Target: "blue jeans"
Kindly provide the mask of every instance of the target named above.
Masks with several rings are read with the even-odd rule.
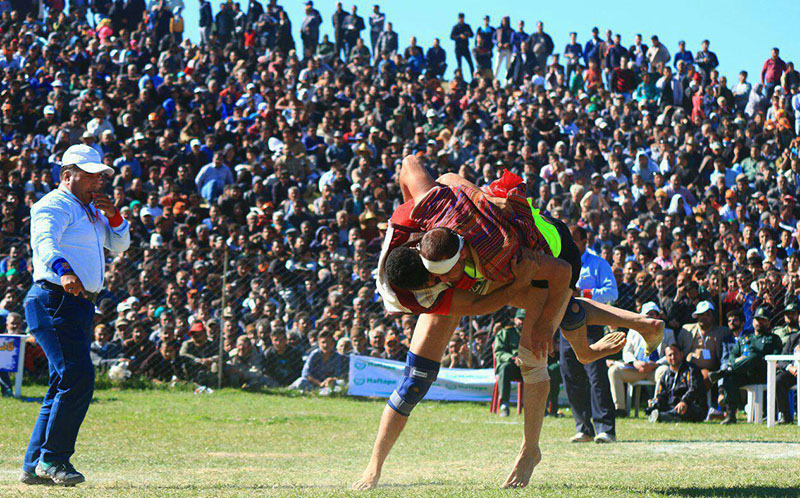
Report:
[[[94,370],[90,357],[91,329],[95,306],[86,299],[46,288],[36,284],[28,292],[24,301],[25,316],[31,332],[47,357],[49,365],[49,387],[46,393],[25,454],[23,469],[28,472],[33,472],[39,460],[52,464],[66,462],[74,452],[76,438],[92,398],[94,385]]]

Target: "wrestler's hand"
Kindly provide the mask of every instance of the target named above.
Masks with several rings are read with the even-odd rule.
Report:
[[[531,337],[531,343],[530,350],[537,359],[546,359],[553,351],[553,333],[545,328],[534,330],[534,331]]]
[[[486,195],[488,201],[493,204],[501,210],[504,215],[510,216],[514,214],[513,210],[507,198],[498,197]]]

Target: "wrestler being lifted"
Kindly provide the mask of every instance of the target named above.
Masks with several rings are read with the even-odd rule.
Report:
[[[588,362],[620,350],[624,342],[624,334],[613,334],[590,347],[586,341],[585,324],[594,324],[634,328],[650,340],[663,331],[663,323],[583,299],[573,299],[572,292],[580,267],[580,254],[564,224],[541,216],[514,188],[489,196],[456,175],[445,175],[437,185],[414,157],[404,159],[400,182],[406,203],[396,210],[390,222],[379,263],[378,287],[388,312],[421,314],[412,339],[405,377],[385,408],[370,462],[361,479],[353,485],[358,489],[369,489],[377,484],[384,460],[403,428],[412,409],[424,396],[438,373],[440,359],[460,316],[491,313],[506,304],[527,309],[519,356],[525,383],[525,437],[514,470],[505,483],[508,487],[525,486],[541,456],[538,442],[549,385],[545,357],[552,347],[552,335],[559,322],[582,362]],[[513,263],[524,248],[539,251],[535,281],[511,284]],[[464,290],[483,297],[466,298]]]

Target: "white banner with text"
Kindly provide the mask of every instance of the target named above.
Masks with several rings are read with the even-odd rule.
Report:
[[[360,396],[388,398],[398,385],[403,376],[405,364],[401,362],[364,356],[352,355],[349,362],[349,379],[348,394],[354,396]],[[493,369],[461,369],[441,368],[437,380],[425,396],[426,400],[470,401],[484,402],[490,401],[495,381],[495,375]]]

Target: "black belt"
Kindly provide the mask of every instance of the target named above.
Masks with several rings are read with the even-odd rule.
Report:
[[[70,293],[66,292],[64,288],[60,285],[55,284],[48,281],[43,280],[35,282],[42,287],[51,290],[71,295]],[[80,295],[76,296],[87,300],[91,302],[92,304],[96,304],[97,298],[99,293],[92,293],[88,291],[84,291],[84,295]]]

